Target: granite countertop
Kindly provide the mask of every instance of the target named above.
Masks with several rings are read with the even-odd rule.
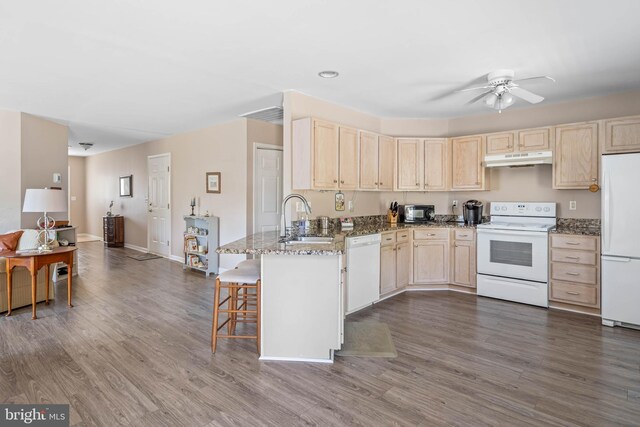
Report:
[[[339,229],[331,228],[325,233],[320,233],[315,230],[308,232],[305,236],[312,236],[333,237],[333,242],[326,244],[304,244],[300,243],[292,244],[280,243],[279,233],[274,231],[254,234],[224,245],[216,249],[218,254],[285,255],[340,255],[345,253],[344,238],[349,237],[380,233],[388,231],[419,228],[475,228],[475,225],[468,225],[459,222],[443,221],[424,224],[395,224],[379,221],[357,225],[351,230],[340,231]]]
[[[580,219],[562,218],[557,220],[557,226],[549,232],[551,233],[560,234],[595,236],[600,236],[601,229],[600,227],[600,219]]]

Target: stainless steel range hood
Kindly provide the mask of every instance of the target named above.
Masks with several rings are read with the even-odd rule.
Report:
[[[485,155],[484,162],[485,167],[512,167],[527,166],[541,164],[551,164],[553,159],[553,155],[552,151],[542,151],[538,152],[534,152],[514,153],[494,155]]]

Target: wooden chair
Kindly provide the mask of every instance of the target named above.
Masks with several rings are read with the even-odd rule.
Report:
[[[216,278],[215,287],[212,333],[212,352],[215,354],[218,338],[256,339],[257,351],[260,355],[260,309],[261,283],[259,270],[248,267],[244,268],[240,267],[222,273]],[[236,335],[236,327],[238,322],[245,323],[254,323],[256,327],[255,335]],[[218,322],[221,313],[227,313],[227,318],[222,323]],[[221,300],[221,289],[226,289],[228,293],[227,297]],[[227,333],[223,335],[219,331],[227,325]]]

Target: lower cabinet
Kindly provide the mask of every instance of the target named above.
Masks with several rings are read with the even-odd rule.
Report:
[[[413,284],[441,284],[449,282],[449,256],[450,252],[449,233],[449,229],[430,228],[422,230],[414,230],[413,243]]]
[[[476,287],[476,247],[475,230],[471,229],[465,229],[463,230],[454,230],[454,239],[452,253],[453,259],[451,273],[451,283],[456,285],[474,288]]]
[[[403,231],[391,232],[382,234],[382,243],[380,255],[380,294],[384,295],[406,286],[410,283],[411,262],[410,243],[410,230]]]

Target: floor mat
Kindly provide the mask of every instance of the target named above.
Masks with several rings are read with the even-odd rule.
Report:
[[[382,357],[396,358],[397,354],[388,325],[384,323],[370,321],[362,322],[351,322],[347,321],[345,324],[345,341],[341,350],[336,352],[335,355],[340,356]]]
[[[128,258],[131,258],[140,261],[144,261],[153,259],[162,258],[161,257],[155,254],[149,253],[144,253],[146,254],[134,255],[127,255]]]

